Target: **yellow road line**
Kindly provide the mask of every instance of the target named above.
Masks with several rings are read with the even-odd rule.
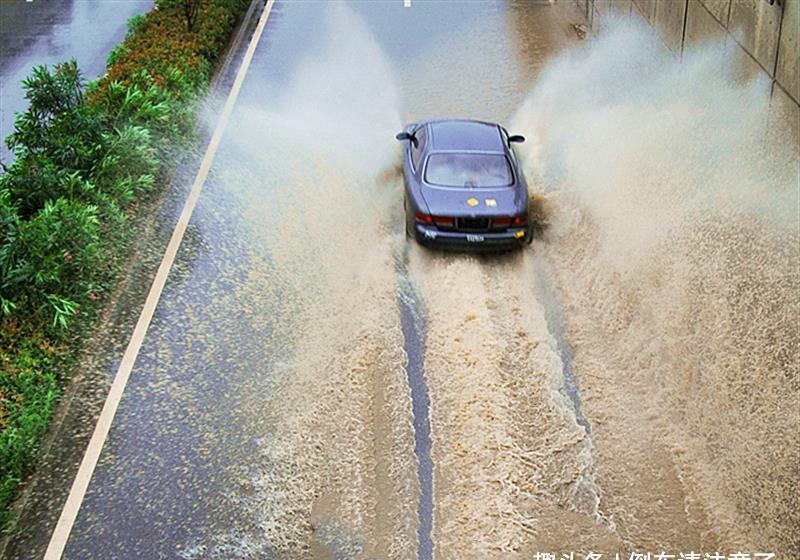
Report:
[[[249,45],[199,169],[190,192],[160,264],[136,326],[123,357],[68,496],[44,556],[44,560],[57,560],[61,558],[114,418],[132,369],[159,300],[179,247],[231,115],[245,76],[275,0],[268,0]]]

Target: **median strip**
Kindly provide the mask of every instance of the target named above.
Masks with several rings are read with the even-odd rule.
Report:
[[[268,0],[255,30],[202,161],[191,190],[172,235],[151,287],[132,336],[124,354],[90,441],[44,556],[44,560],[57,560],[62,556],[82,502],[87,490],[134,364],[137,357],[183,237],[227,125],[246,74],[275,0]]]

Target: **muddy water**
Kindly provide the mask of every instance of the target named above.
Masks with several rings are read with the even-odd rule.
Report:
[[[406,375],[406,357],[398,296],[397,256],[403,245],[395,202],[400,196],[399,184],[392,174],[397,147],[393,136],[400,124],[394,79],[384,54],[377,48],[364,23],[344,6],[325,6],[320,53],[298,61],[268,110],[256,95],[239,108],[231,127],[238,132],[224,155],[215,177],[245,210],[243,227],[255,254],[245,278],[236,288],[240,301],[248,301],[247,320],[273,325],[261,342],[280,367],[271,367],[269,395],[253,394],[261,412],[244,428],[257,439],[257,452],[245,461],[247,468],[228,498],[248,521],[193,546],[189,558],[271,557],[294,558],[415,557],[418,545],[418,482],[411,398]],[[367,76],[353,61],[358,60],[371,71]]]
[[[787,554],[795,550],[797,435],[796,341],[790,324],[797,319],[797,237],[787,172],[746,153],[754,145],[737,139],[763,138],[754,101],[758,88],[738,89],[727,81],[693,82],[691,70],[720,64],[713,56],[687,62],[680,73],[646,47],[656,41],[631,27],[553,63],[551,57],[576,41],[568,24],[576,18],[565,4],[463,3],[456,12],[446,3],[336,5],[313,3],[284,4],[275,21],[282,25],[303,9],[323,36],[307,57],[267,80],[278,100],[266,109],[253,89],[231,125],[236,134],[214,176],[241,208],[251,257],[231,299],[259,334],[269,360],[269,392],[250,396],[257,414],[240,428],[257,439],[246,469],[227,497],[246,521],[185,553],[186,558],[531,558],[535,552],[771,550]],[[512,125],[531,138],[524,151],[533,189],[544,198],[551,227],[531,248],[512,255],[476,257],[424,250],[403,238],[395,133],[405,112],[424,117],[467,116],[506,121],[531,92]],[[727,112],[710,110],[720,105],[741,116],[732,126]],[[709,130],[725,125],[733,132],[710,137]]]
[[[242,428],[258,436],[257,448],[228,499],[248,522],[189,547],[186,558],[274,556],[292,558],[445,558],[482,551],[523,550],[536,505],[520,496],[543,492],[591,525],[600,517],[591,476],[589,444],[568,400],[560,392],[562,367],[550,338],[531,388],[546,388],[547,395],[529,406],[558,418],[566,427],[546,430],[547,447],[564,455],[564,462],[553,466],[521,439],[522,412],[510,419],[503,416],[516,408],[513,368],[527,366],[527,353],[548,336],[543,322],[535,323],[538,337],[489,355],[470,376],[503,374],[504,382],[495,392],[503,407],[502,425],[485,427],[505,438],[495,480],[507,487],[500,499],[490,498],[493,483],[468,486],[456,497],[447,497],[464,472],[472,477],[498,448],[483,448],[480,433],[460,433],[439,416],[462,405],[441,364],[462,351],[442,338],[441,300],[429,287],[439,273],[421,274],[428,257],[406,241],[402,232],[402,187],[396,168],[399,151],[393,137],[405,111],[497,118],[507,117],[520,101],[540,57],[521,60],[504,33],[519,5],[469,4],[458,12],[443,4],[427,4],[406,12],[401,6],[304,4],[296,6],[320,25],[319,46],[285,75],[272,75],[265,88],[283,81],[274,106],[264,110],[261,98],[246,95],[231,127],[237,133],[217,167],[214,178],[242,208],[252,256],[244,278],[235,288],[234,307],[249,302],[243,314],[264,336],[265,353],[273,356],[268,395],[252,395],[263,413]],[[492,48],[488,57],[499,81],[492,88],[441,89],[447,59],[462,65],[461,80],[474,59],[452,50],[454,44],[476,48],[472,33],[482,28]],[[564,13],[553,10],[541,41],[554,40],[552,50],[568,40]],[[430,26],[437,36],[431,41],[395,43],[418,24]],[[512,509],[502,514],[501,534],[495,538],[480,534],[493,521],[491,504],[507,505]],[[475,272],[475,261],[451,257],[430,261],[449,275],[448,262]],[[459,462],[453,449],[472,444],[481,460]],[[471,507],[470,520],[485,518],[476,525],[459,523],[457,510]],[[416,320],[428,304],[437,317],[432,323]],[[516,330],[494,334],[496,344],[518,336]],[[501,90],[510,77],[521,86],[503,94]],[[391,11],[403,25],[382,21]],[[532,461],[545,473],[525,473]],[[453,18],[458,25],[452,31],[440,23]],[[481,274],[492,272],[489,264],[479,266]],[[484,386],[477,383],[470,390],[476,396]],[[493,364],[508,354],[508,365]]]
[[[798,557],[798,340],[797,152],[781,150],[790,143],[763,130],[759,85],[735,85],[714,49],[686,57],[682,66],[652,50],[660,43],[637,28],[623,29],[555,61],[554,56],[579,43],[570,24],[580,20],[569,2],[412,2],[307,3],[277,2],[209,177],[70,541],[68,558],[177,557],[185,559],[534,558],[536,552],[687,552],[773,551],[787,558]],[[420,118],[455,116],[498,120],[529,137],[523,148],[530,184],[544,205],[550,227],[532,247],[511,255],[477,257],[423,250],[404,238],[396,134],[408,112]]]
[[[776,121],[766,130],[764,84],[738,84],[722,45],[687,54],[681,66],[654,45],[652,36],[638,27],[620,27],[588,48],[551,65],[516,118],[517,127],[538,140],[526,147],[528,169],[550,212],[551,229],[533,248],[553,277],[564,311],[566,334],[575,351],[574,368],[580,381],[584,414],[591,420],[595,481],[603,490],[603,511],[625,544],[644,548],[686,548],[775,552],[786,559],[800,555],[798,486],[800,457],[798,393],[798,348],[800,239],[797,146]],[[591,91],[579,87],[591,82]]]
[[[548,329],[544,308],[535,296],[537,280],[530,252],[506,257],[473,258],[431,254],[418,248],[412,254],[411,274],[425,300],[429,312],[425,369],[431,392],[431,416],[435,481],[435,514],[434,541],[440,558],[515,558],[540,550],[567,550],[572,545],[618,547],[620,543],[602,509],[602,494],[594,479],[592,442],[583,426],[579,424],[572,401],[560,390],[564,386],[563,365],[556,341]]]

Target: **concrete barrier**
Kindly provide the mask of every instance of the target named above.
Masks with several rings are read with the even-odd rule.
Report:
[[[785,5],[778,49],[776,74],[775,75],[776,80],[788,95],[796,102],[800,101],[800,0],[785,0]]]
[[[735,64],[737,80],[751,80],[761,77],[772,83],[769,89],[770,121],[776,123],[781,120],[789,123],[795,143],[800,140],[800,0],[701,0],[573,0],[586,15],[593,33],[602,33],[611,18],[626,17],[640,18],[655,28],[667,48],[677,57],[682,57],[684,52],[711,41],[724,41]]]

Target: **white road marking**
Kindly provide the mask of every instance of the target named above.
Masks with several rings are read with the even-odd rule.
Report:
[[[223,134],[231,115],[241,87],[275,0],[268,0],[251,40],[202,161],[190,192],[159,267],[129,343],[123,357],[70,491],[44,556],[44,560],[59,560],[63,553],[103,447],[132,369],[159,300],[186,229],[209,171]]]
[[[411,7],[412,1],[413,0],[404,0],[404,7],[408,8]]]

